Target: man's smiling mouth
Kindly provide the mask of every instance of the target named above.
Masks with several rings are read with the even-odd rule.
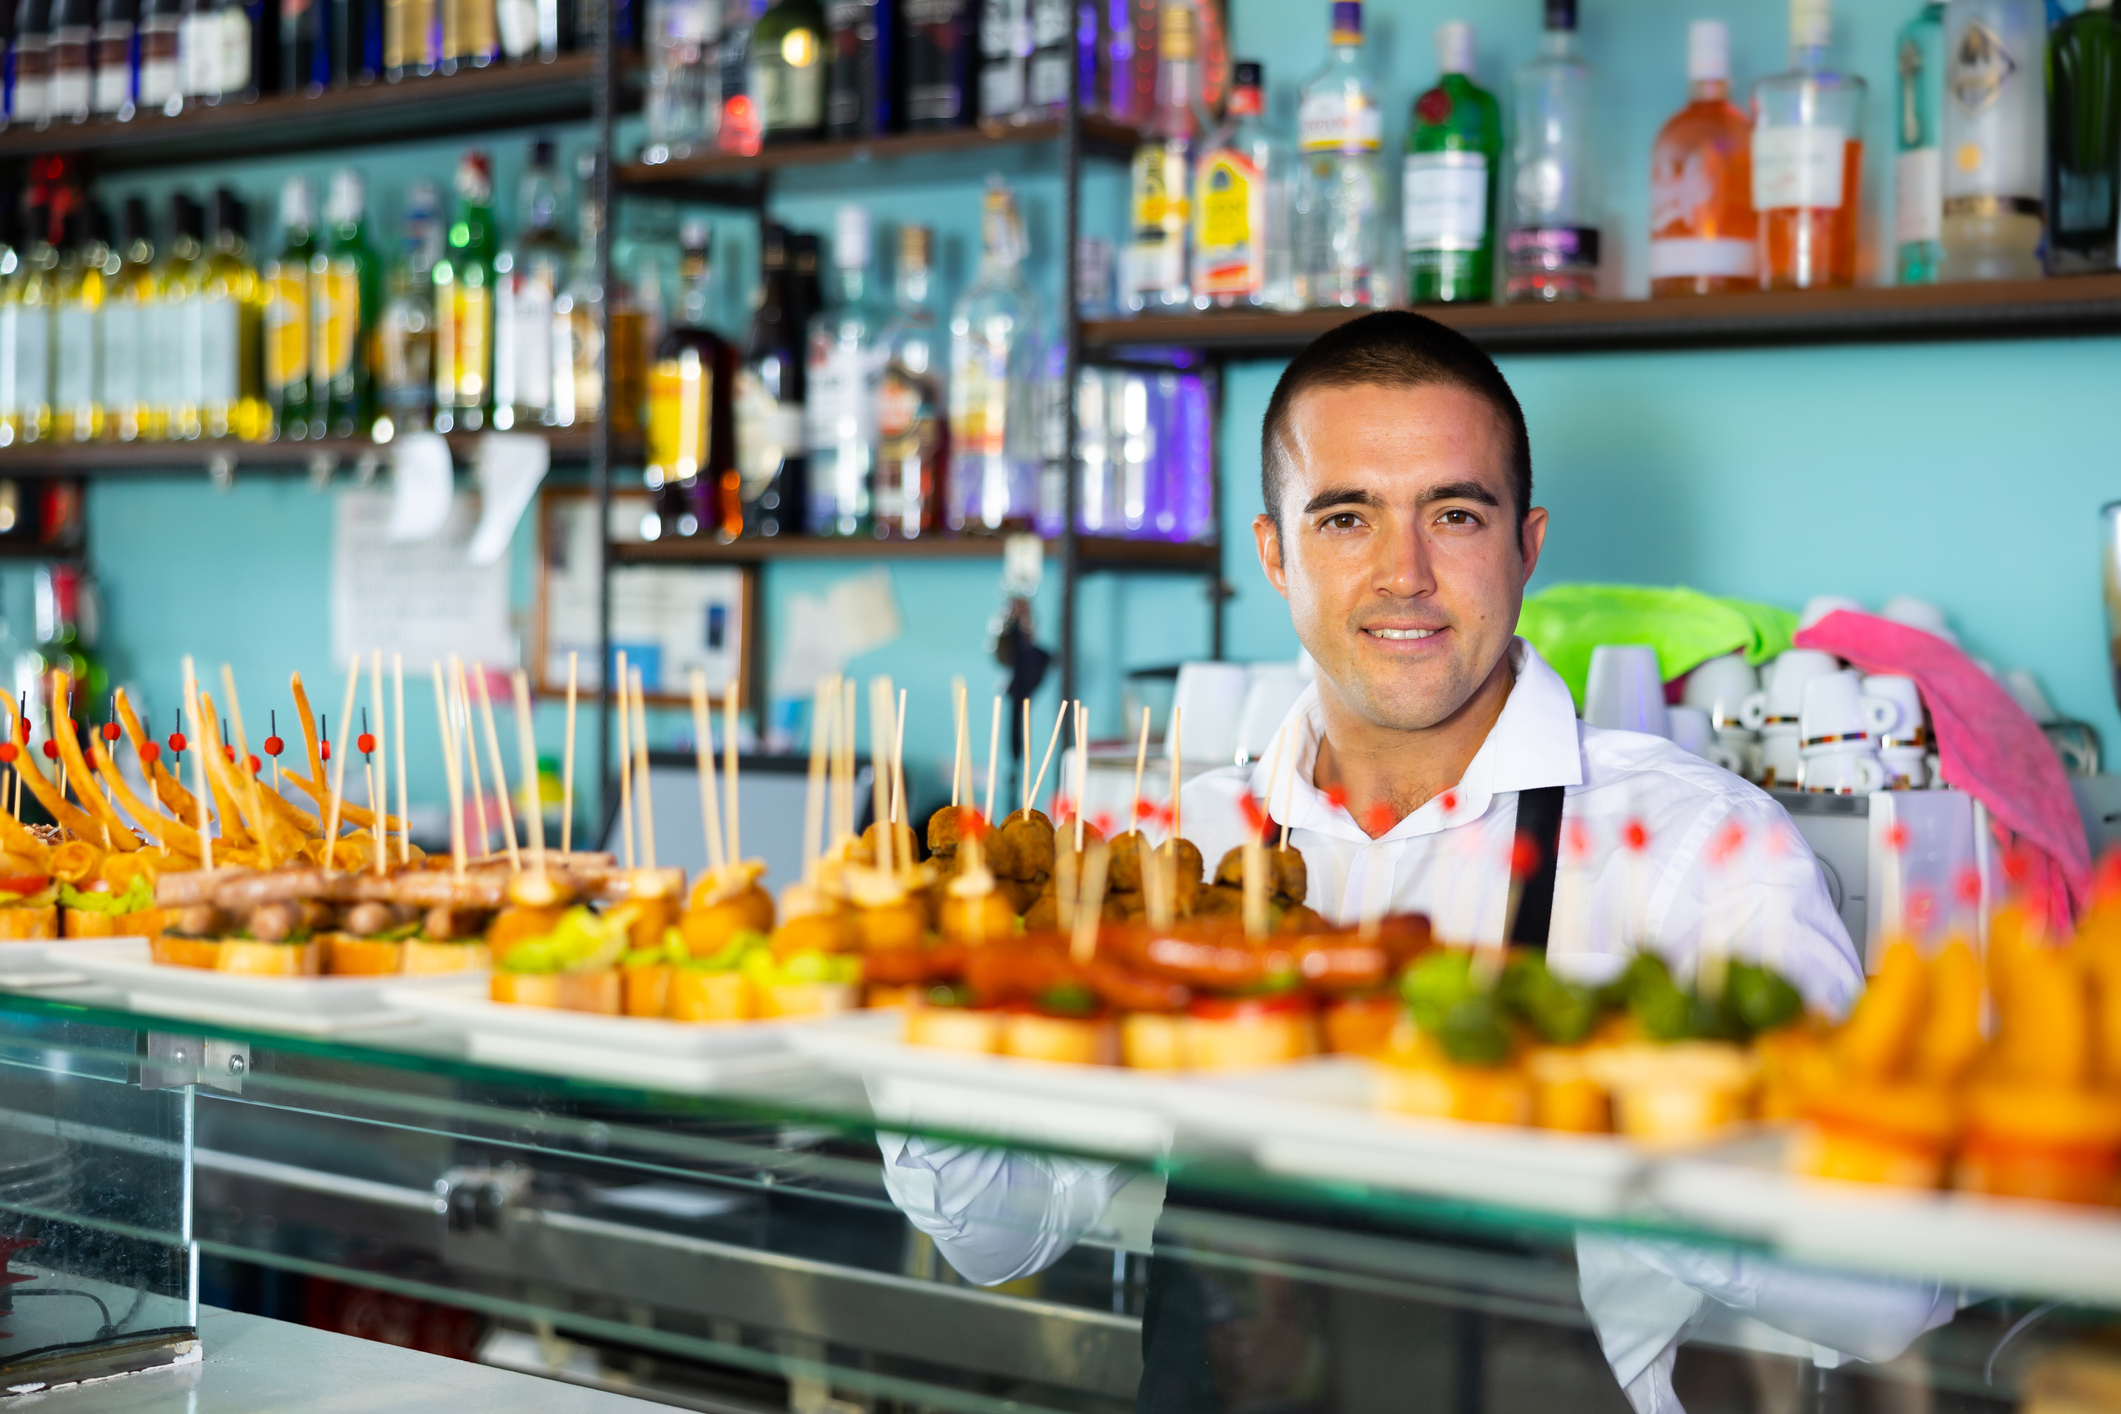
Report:
[[[1391,641],[1407,641],[1424,639],[1442,631],[1441,629],[1397,628],[1386,628],[1372,627],[1362,631],[1377,637]]]

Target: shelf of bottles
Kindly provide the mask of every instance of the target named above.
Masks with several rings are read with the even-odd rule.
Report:
[[[1048,117],[1024,122],[999,122],[924,131],[880,133],[868,136],[792,142],[760,147],[756,152],[704,150],[628,164],[618,169],[620,183],[636,188],[683,187],[698,182],[723,181],[787,167],[853,162],[879,162],[1012,145],[1025,145],[1056,140],[1063,134],[1063,122]],[[1081,121],[1081,143],[1085,154],[1123,160],[1131,155],[1140,137],[1133,127],[1101,115],[1085,114]]]
[[[900,539],[856,537],[797,536],[730,540],[680,539],[615,543],[611,548],[612,562],[621,565],[686,564],[755,564],[783,560],[865,561],[874,560],[962,561],[1002,558],[1006,539],[983,534]],[[1078,566],[1086,572],[1123,571],[1138,573],[1211,574],[1220,566],[1219,545],[1083,535],[1076,539]],[[1048,539],[1044,547],[1049,558],[1060,555],[1060,542]]]

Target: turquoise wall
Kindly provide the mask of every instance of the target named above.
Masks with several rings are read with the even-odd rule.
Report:
[[[2111,747],[2121,748],[2098,604],[2099,505],[2121,493],[2102,409],[2121,365],[2115,340],[1509,358],[1502,363],[1530,418],[1539,498],[1555,515],[1541,582],[1585,578],[1691,585],[1796,606],[1813,593],[1916,594],[1942,604],[1972,650],[2003,666],[2031,667],[2062,711],[2095,722]],[[236,663],[251,713],[282,704],[287,669],[326,681],[329,505],[297,481],[245,478],[225,497],[193,470],[166,479],[99,483],[90,499],[93,557],[108,598],[108,651],[118,672],[165,705],[181,653]],[[1738,81],[1782,67],[1785,18],[1781,5],[1585,0],[1585,49],[1598,72],[1617,287],[1640,292],[1649,143],[1658,125],[1683,99],[1684,24],[1705,15],[1730,21]],[[955,298],[976,254],[979,177],[998,169],[1018,185],[1032,236],[1032,273],[1051,310],[1057,296],[1059,189],[1046,148],[781,174],[774,211],[803,229],[828,230],[834,204],[866,202],[882,226],[915,219],[938,226],[944,254],[943,303]],[[950,745],[947,679],[962,673],[978,702],[998,681],[984,638],[999,601],[995,562],[894,565],[904,637],[851,665],[860,674],[888,672],[915,694],[907,740],[918,780],[942,788]],[[1199,581],[1094,580],[1080,599],[1083,683],[1100,735],[1119,732],[1120,679],[1128,668],[1204,654],[1209,620]],[[1255,566],[1248,523],[1258,508],[1257,424],[1280,365],[1248,361],[1228,369],[1223,418],[1229,650],[1235,658],[1290,657],[1296,648],[1284,611]],[[1384,94],[1389,150],[1412,98],[1434,73],[1428,37],[1439,20],[1469,13],[1478,26],[1482,78],[1492,87],[1535,47],[1537,0],[1474,9],[1396,0],[1369,7],[1371,63]],[[1892,0],[1838,6],[1836,56],[1872,81],[1864,205],[1867,250],[1890,206],[1889,163],[1878,150],[1890,93],[1892,33],[1914,7]],[[1324,60],[1326,5],[1237,0],[1232,53],[1266,60],[1273,110],[1291,115],[1295,82]],[[385,215],[411,175],[447,178],[454,142],[361,154]],[[765,622],[770,650],[793,592],[816,593],[860,567],[803,563],[767,569]],[[326,174],[331,160],[176,174],[195,188],[229,178],[267,198],[289,170]],[[1084,194],[1087,232],[1118,234],[1123,180],[1110,166],[1095,169]],[[755,247],[740,218],[716,219],[728,270],[748,269]],[[20,634],[27,630],[26,579],[9,571],[0,598]],[[520,140],[490,140],[508,194]],[[415,732],[415,794],[440,794]],[[1044,638],[1054,641],[1059,608],[1050,583],[1038,602]],[[528,543],[517,536],[518,602],[528,603]],[[547,712],[539,732],[557,747],[557,717]],[[432,711],[422,695],[410,704],[416,724]],[[654,731],[673,739],[684,723],[669,718]]]

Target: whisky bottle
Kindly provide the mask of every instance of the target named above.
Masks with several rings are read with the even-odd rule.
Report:
[[[263,323],[262,363],[265,392],[276,436],[297,442],[322,433],[313,403],[311,373],[313,337],[310,263],[315,252],[315,210],[313,189],[306,178],[293,177],[283,185],[279,211],[282,235],[280,252],[261,271],[267,299]]]

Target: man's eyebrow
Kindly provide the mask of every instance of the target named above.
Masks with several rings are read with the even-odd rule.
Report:
[[[1427,505],[1446,500],[1469,500],[1486,506],[1499,508],[1501,503],[1495,494],[1484,485],[1473,481],[1461,481],[1434,486],[1423,491],[1418,498],[1418,504]]]
[[[1328,488],[1313,496],[1304,506],[1303,513],[1307,516],[1335,506],[1360,506],[1370,508],[1382,508],[1384,504],[1383,498],[1371,491],[1358,487]]]

